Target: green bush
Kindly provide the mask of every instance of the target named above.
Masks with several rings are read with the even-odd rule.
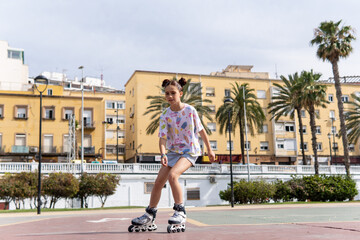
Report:
[[[274,194],[275,190],[274,186],[270,183],[265,182],[264,180],[247,182],[246,180],[241,180],[238,182],[234,182],[234,202],[242,204],[253,203],[263,203],[267,202],[271,199]],[[220,191],[219,195],[221,199],[231,202],[231,189],[229,184],[228,190]]]
[[[294,199],[294,195],[292,193],[291,188],[289,182],[284,182],[281,180],[276,180],[273,184],[275,189],[273,197],[274,202],[279,202],[281,201],[286,202],[291,201]]]

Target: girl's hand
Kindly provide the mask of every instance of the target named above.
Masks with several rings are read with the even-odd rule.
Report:
[[[213,151],[211,150],[209,151],[208,152],[209,159],[211,162],[215,162],[215,155]]]
[[[168,163],[168,160],[166,155],[164,155],[161,159],[161,164],[166,167],[167,167]]]

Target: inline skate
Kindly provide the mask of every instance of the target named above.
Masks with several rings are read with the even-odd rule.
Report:
[[[156,208],[152,208],[148,207],[145,209],[146,213],[140,217],[136,218],[135,218],[131,221],[131,225],[128,227],[128,231],[131,232],[136,231],[134,232],[147,231],[145,230],[151,231],[155,231],[157,228],[155,221],[157,210]]]
[[[181,232],[179,231],[185,232],[186,226],[185,228],[186,218],[186,213],[185,208],[183,204],[174,204],[174,206],[173,208],[175,211],[173,215],[168,221],[169,224],[167,228],[167,232],[170,233]]]

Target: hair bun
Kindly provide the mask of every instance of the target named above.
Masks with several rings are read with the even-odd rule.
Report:
[[[169,85],[170,81],[169,79],[165,79],[164,81],[163,79],[162,86],[163,87],[167,87],[165,86]]]
[[[181,87],[185,86],[187,82],[185,78],[179,78],[181,79],[177,82],[181,85]]]

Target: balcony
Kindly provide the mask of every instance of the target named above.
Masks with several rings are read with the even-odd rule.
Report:
[[[95,146],[90,146],[92,147],[84,147],[84,155],[91,155],[95,154]],[[79,147],[79,155],[81,155],[81,147]]]
[[[84,130],[94,130],[95,128],[95,121],[89,121],[88,119],[84,119]]]
[[[13,145],[11,149],[11,152],[14,153],[29,153],[29,147],[27,146],[17,146]]]
[[[56,153],[56,146],[43,146],[42,149],[42,153],[44,153],[47,154],[45,153],[51,154]]]

